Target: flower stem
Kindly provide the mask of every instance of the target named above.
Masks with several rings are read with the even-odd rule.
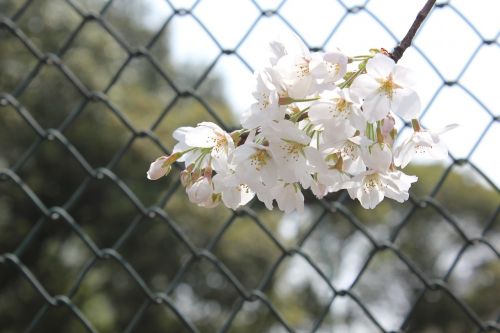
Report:
[[[356,77],[357,77],[365,71],[368,59],[365,59],[364,61],[359,64],[359,69],[353,74],[345,81],[339,85],[339,89],[340,87],[342,89],[350,86]]]
[[[414,21],[406,35],[403,39],[398,46],[397,45],[389,56],[397,63],[402,56],[406,49],[410,46],[415,35],[422,23],[428,15],[431,10],[435,4],[436,0],[428,0],[416,17]]]

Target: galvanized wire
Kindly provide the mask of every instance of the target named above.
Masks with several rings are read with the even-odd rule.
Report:
[[[72,300],[89,271],[100,261],[113,261],[122,267],[143,293],[144,301],[123,332],[141,331],[139,324],[149,306],[163,306],[169,308],[189,332],[200,332],[195,323],[181,312],[171,296],[192,266],[199,261],[208,261],[240,295],[229,315],[219,331],[227,333],[246,302],[260,302],[266,307],[285,331],[294,332],[298,329],[288,322],[265,293],[277,270],[286,258],[294,256],[303,257],[333,293],[327,305],[319,314],[310,331],[315,332],[320,328],[337,298],[350,298],[381,332],[405,332],[418,302],[426,292],[437,290],[446,293],[480,332],[493,331],[500,332],[500,313],[496,321],[484,322],[447,284],[449,277],[468,248],[481,244],[487,246],[498,259],[500,254],[486,235],[498,221],[499,207],[493,212],[479,237],[470,237],[451,214],[435,197],[455,166],[470,165],[499,194],[498,186],[471,161],[470,157],[481,143],[487,132],[498,121],[498,117],[482,103],[480,99],[459,82],[466,69],[484,45],[499,45],[497,40],[500,33],[492,40],[485,39],[453,4],[446,2],[437,5],[437,9],[447,7],[461,17],[482,40],[455,81],[447,81],[422,50],[415,48],[443,81],[424,111],[424,115],[445,86],[457,86],[479,103],[490,120],[466,157],[461,160],[450,155],[452,161],[427,197],[410,197],[412,207],[398,224],[387,241],[378,241],[345,205],[345,193],[335,202],[319,201],[322,212],[294,247],[288,247],[277,239],[255,211],[247,207],[232,213],[206,247],[201,248],[195,245],[163,208],[178,187],[178,183],[160,199],[158,203],[150,207],[145,206],[132,190],[113,171],[137,138],[148,138],[165,152],[170,152],[153,132],[180,99],[195,98],[224,129],[229,127],[197,91],[224,55],[233,55],[250,71],[254,70],[238,51],[262,18],[275,16],[296,33],[301,35],[279,11],[287,1],[283,0],[274,10],[263,9],[256,1],[251,1],[260,14],[233,49],[225,49],[193,11],[203,0],[196,1],[190,8],[178,8],[167,0],[172,12],[158,31],[140,48],[133,48],[105,17],[114,0],[108,0],[99,12],[87,12],[72,0],[66,1],[80,18],[80,23],[55,53],[43,53],[18,25],[19,20],[34,1],[28,0],[9,18],[0,13],[0,30],[12,35],[23,44],[37,62],[33,70],[26,75],[13,91],[0,92],[0,108],[12,107],[36,135],[36,139],[16,163],[0,171],[0,181],[14,183],[37,208],[40,216],[23,240],[13,252],[0,254],[0,264],[15,267],[45,301],[26,328],[26,332],[34,332],[49,309],[53,307],[66,307],[88,332],[97,332],[92,323],[93,318],[87,318]],[[55,220],[68,227],[78,236],[92,254],[78,275],[68,293],[60,295],[51,295],[37,277],[20,259],[29,245],[39,234],[45,224]],[[353,290],[377,254],[384,251],[393,253],[420,282],[420,290],[401,327],[389,329],[382,324]],[[343,217],[366,238],[372,248],[363,266],[350,286],[344,290],[336,288],[319,266],[303,249],[304,243],[318,227],[324,217],[335,213]],[[161,219],[190,253],[164,291],[155,291],[120,253],[121,248],[142,220]],[[191,16],[207,34],[219,49],[219,53],[189,90],[180,89],[174,77],[165,71],[151,52],[152,48],[173,19],[178,16]],[[460,236],[463,245],[446,273],[438,279],[431,279],[394,243],[414,215],[424,207],[430,207],[448,223]],[[108,97],[109,92],[131,61],[138,58],[148,61],[174,92],[175,96],[148,130],[138,131]],[[100,248],[75,220],[69,212],[83,194],[91,181],[107,179],[129,199],[137,214],[111,248]],[[235,275],[212,251],[239,216],[247,216],[271,240],[282,254],[267,271],[255,289],[247,289]],[[47,206],[19,175],[19,171],[46,141],[57,141],[76,160],[86,174],[85,179],[62,206]],[[87,105],[95,101],[103,102],[130,132],[130,139],[111,159],[105,167],[93,168],[86,158],[69,140],[65,132],[77,119]],[[61,60],[86,25],[91,22],[97,23],[128,55],[102,91],[93,91]],[[18,98],[46,66],[54,67],[83,97],[82,102],[70,112],[57,128],[43,128]],[[370,16],[397,42],[397,38],[381,20],[367,8],[368,0],[361,5],[352,7],[338,0],[344,11],[343,16],[333,26],[324,44],[312,49],[322,50],[348,16],[364,12]]]

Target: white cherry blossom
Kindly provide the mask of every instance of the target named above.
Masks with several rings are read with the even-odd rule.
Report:
[[[202,169],[209,166],[216,171],[227,163],[228,156],[235,148],[233,140],[231,136],[217,125],[210,122],[203,122],[194,127],[181,127],[174,131],[173,136],[178,142],[175,146],[173,151],[176,153],[187,151],[178,160],[185,163],[186,167],[192,164],[198,164],[199,168]]]
[[[235,166],[235,172],[242,181],[254,187],[255,183],[260,183],[271,186],[275,184],[277,180],[277,173],[278,167],[268,147],[251,142],[246,142],[246,143],[236,148],[233,154],[232,161]]]
[[[302,212],[304,208],[304,197],[301,191],[299,185],[281,182],[272,188],[272,193],[275,199],[280,210],[284,211],[285,213],[289,213],[295,210],[299,212]]]
[[[252,129],[266,124],[271,121],[283,119],[285,114],[284,108],[279,106],[279,92],[276,87],[272,82],[272,78],[269,71],[263,70],[265,71],[256,72],[255,76],[257,84],[253,95],[256,101],[250,108],[250,109],[243,114],[241,123],[244,128]]]
[[[354,199],[357,198],[364,209],[373,209],[386,197],[390,198],[399,202],[403,202],[408,199],[409,195],[408,191],[412,183],[418,180],[416,176],[408,176],[400,171],[388,172],[379,172],[374,170],[370,170],[356,176],[352,180],[351,186],[348,190],[349,195]]]
[[[449,151],[444,143],[440,138],[439,135],[444,133],[456,127],[458,125],[450,125],[440,130],[434,131],[421,129],[415,132],[400,145],[395,149],[395,165],[403,168],[407,166],[407,165],[416,154],[426,155],[434,159],[445,159]]]
[[[359,105],[352,100],[349,95],[348,89],[342,89],[336,88],[336,89],[323,93],[320,100],[312,103],[308,112],[309,120],[314,124],[319,126],[324,129],[323,135],[326,142],[333,143],[347,138],[353,136],[356,130],[363,130],[367,124]]]
[[[345,75],[347,68],[347,64],[348,60],[347,56],[340,52],[329,52],[325,53],[315,53],[311,55],[311,60],[309,63],[309,70],[311,74],[318,84],[328,84],[335,83]]]
[[[392,152],[390,148],[387,144],[384,143],[370,142],[367,143],[362,146],[361,153],[362,158],[364,163],[369,169],[379,171],[384,171],[389,169],[391,165],[392,161]]]
[[[271,128],[262,129],[266,133],[269,141],[269,148],[279,167],[277,171],[278,178],[288,183],[301,182],[305,188],[309,187],[310,179],[307,160],[308,156],[317,152],[314,148],[309,146],[311,139],[306,133],[301,130],[292,122],[285,120],[274,124]]]
[[[321,198],[329,192],[335,192],[347,188],[347,182],[350,178],[347,174],[343,172],[343,161],[340,161],[341,157],[339,158],[339,153],[331,153],[332,149],[328,149],[318,154],[310,156],[309,161],[313,168],[312,169],[313,175],[311,185],[311,190],[316,197]]]
[[[352,93],[364,100],[362,107],[366,118],[370,123],[385,118],[391,109],[397,115],[408,121],[417,117],[420,110],[420,100],[417,94],[412,88],[413,82],[410,71],[406,68],[396,64],[391,58],[382,54],[377,54],[367,62],[366,67],[367,73],[359,75],[353,82],[350,88]]]
[[[324,150],[331,154],[335,152],[339,153],[343,161],[343,170],[347,173],[353,175],[357,174],[366,170],[366,165],[365,165],[361,156],[361,146],[368,140],[364,137],[358,136],[355,136],[342,140],[326,146]]]
[[[214,176],[212,180],[214,187],[214,191],[221,194],[221,198],[226,207],[228,207],[232,209],[236,209],[240,206],[247,204],[256,194],[251,190],[247,184],[241,183],[239,178],[235,174],[232,170],[227,170],[223,173],[218,173]]]
[[[208,177],[203,176],[190,185],[186,187],[186,192],[190,201],[198,205],[203,207],[210,208],[214,207],[218,205],[220,201],[220,199],[214,191],[212,180]]]
[[[152,162],[147,173],[147,179],[155,180],[165,176],[177,160],[186,166],[179,176],[190,201],[202,207],[215,207],[221,202],[228,208],[235,209],[248,203],[255,197],[271,210],[275,201],[279,209],[287,213],[304,210],[304,190],[310,190],[318,199],[333,191],[347,190],[352,199],[358,199],[363,208],[374,209],[385,197],[401,202],[408,199],[410,186],[418,179],[401,171],[418,152],[434,158],[446,156],[447,150],[439,135],[454,127],[450,126],[440,131],[422,130],[417,120],[420,107],[419,98],[413,89],[410,71],[383,54],[374,52],[366,55],[348,57],[337,50],[332,52],[310,52],[297,35],[289,39],[270,43],[271,52],[267,67],[257,70],[254,75],[256,86],[253,95],[255,101],[241,118],[242,128],[229,134],[212,122],[203,122],[194,127],[179,127],[172,135],[178,141],[171,156],[162,156]],[[414,133],[400,144],[395,125],[395,115],[413,123]]]

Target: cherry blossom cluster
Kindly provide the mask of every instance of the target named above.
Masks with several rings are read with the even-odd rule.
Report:
[[[438,135],[452,127],[434,132],[423,129],[417,120],[420,110],[420,100],[413,88],[412,74],[409,69],[395,63],[384,50],[372,50],[366,55],[349,57],[339,51],[327,52],[311,52],[298,38],[292,43],[272,42],[269,65],[255,73],[256,88],[253,94],[255,102],[243,115],[241,121],[242,129],[229,133],[213,123],[203,122],[194,127],[179,127],[172,135],[178,141],[171,156],[161,156],[151,164],[147,177],[154,180],[166,175],[174,162],[184,162],[185,167],[180,176],[190,201],[204,207],[215,207],[221,202],[233,209],[246,204],[256,196],[268,209],[272,209],[274,200],[281,211],[303,210],[304,205],[303,190],[310,189],[317,198],[344,189],[365,208],[374,208],[386,197],[402,203],[409,198],[408,190],[418,177],[405,174],[402,170],[416,154],[427,154],[438,159],[447,155],[447,149]],[[405,139],[399,139],[394,120],[398,117],[411,124],[414,132]]]

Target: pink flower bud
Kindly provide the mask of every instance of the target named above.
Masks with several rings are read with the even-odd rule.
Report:
[[[170,172],[171,166],[171,165],[164,166],[165,162],[167,161],[169,156],[161,156],[151,163],[150,166],[149,170],[147,172],[147,178],[150,180],[156,180],[166,175],[169,170]]]

